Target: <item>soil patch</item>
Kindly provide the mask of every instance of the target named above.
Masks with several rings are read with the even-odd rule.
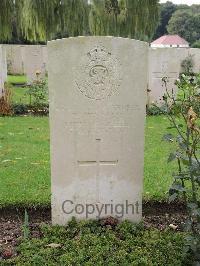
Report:
[[[183,225],[186,218],[186,208],[183,203],[170,204],[162,202],[147,202],[143,204],[143,218],[144,224],[146,228],[156,228],[160,230],[163,230],[169,227],[170,224],[174,225],[177,231],[183,230]],[[0,210],[0,260],[12,257],[17,255],[16,248],[18,245],[23,234],[24,212],[23,208],[18,209],[16,208],[6,208]],[[29,208],[27,210],[29,218],[29,222],[30,236],[33,238],[40,238],[41,236],[40,225],[43,223],[47,224],[51,224],[51,212],[50,208]]]

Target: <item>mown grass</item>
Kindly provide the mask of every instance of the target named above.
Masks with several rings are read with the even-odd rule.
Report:
[[[30,104],[30,97],[27,93],[28,89],[27,87],[17,87],[11,86],[10,88],[12,97],[12,101],[15,105],[17,103]]]
[[[27,82],[27,79],[25,75],[8,75],[7,82],[14,84],[22,84]]]
[[[44,206],[50,204],[50,163],[49,159],[50,155],[49,148],[49,117],[29,117],[0,117],[0,206]],[[144,180],[144,200],[166,200],[168,190],[172,180],[171,173],[174,168],[175,170],[175,165],[171,164],[167,164],[167,156],[173,147],[161,140],[169,124],[165,116],[158,116],[156,117],[148,117],[146,125],[145,163]]]
[[[11,96],[12,103],[17,104],[21,103],[25,104],[29,104],[30,102],[30,98],[28,94],[27,95],[28,88],[26,87],[20,87],[19,83],[20,84],[26,83],[26,76],[22,75],[8,75],[7,81],[11,92]]]
[[[42,237],[39,239],[24,240],[18,249],[18,257],[7,261],[2,261],[3,265],[49,265],[85,265],[89,266],[98,265],[108,265],[112,266],[119,265],[142,265],[146,266],[161,265],[186,266],[190,265],[190,258],[183,253],[184,237],[183,233],[173,232],[169,230],[161,232],[154,229],[145,230],[141,224],[137,225],[127,221],[125,221],[115,227],[102,225],[101,221],[87,221],[77,222],[73,219],[66,227],[56,226],[42,226]]]
[[[10,117],[2,118],[1,116],[0,121],[0,197],[0,206],[5,206],[12,205],[19,206],[47,205],[50,201],[50,174],[49,151],[49,136],[48,117]]]
[[[177,166],[175,162],[167,163],[168,156],[175,148],[174,144],[170,144],[163,140],[163,135],[167,133],[171,133],[173,131],[167,129],[170,125],[168,120],[166,116],[151,116],[147,118],[146,124],[145,139],[145,154],[144,177],[144,196],[145,200],[165,200],[168,196],[168,191],[170,186],[172,182],[172,172],[177,171]]]

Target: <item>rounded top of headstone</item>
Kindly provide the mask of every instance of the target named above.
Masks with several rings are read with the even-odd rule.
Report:
[[[122,40],[131,42],[140,43],[142,45],[149,46],[149,43],[135,39],[121,37],[109,36],[79,36],[75,37],[71,37],[59,39],[52,40],[47,42],[47,44],[48,46],[55,43],[64,42],[79,41],[82,39],[83,40],[92,40],[90,41],[99,40]]]

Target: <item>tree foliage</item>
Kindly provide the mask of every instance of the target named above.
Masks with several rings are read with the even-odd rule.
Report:
[[[0,3],[0,39],[5,40],[3,39],[8,39],[11,37],[12,31],[12,16],[14,8],[14,4],[12,0],[1,0]]]
[[[141,38],[139,39],[151,38],[157,25],[158,17],[158,0],[91,0],[89,4],[87,0],[0,0],[0,39],[4,41],[12,39],[13,35],[32,41],[44,41],[52,39],[56,36],[60,36],[97,35],[108,35]]]
[[[159,6],[160,19],[159,24],[154,37],[157,38],[163,35],[167,34],[167,26],[170,19],[172,15],[177,9],[178,6],[169,1],[165,2],[167,3],[161,4]]]
[[[200,48],[200,40],[195,41],[192,45],[192,48]]]
[[[187,219],[184,223],[186,232],[187,230],[191,234],[185,238],[185,251],[192,255],[194,261],[191,265],[200,265],[200,125],[200,107],[199,103],[200,95],[200,74],[196,74],[189,72],[192,71],[191,65],[187,70],[186,68],[187,75],[183,74],[180,77],[175,83],[178,89],[179,93],[176,95],[173,90],[171,92],[168,88],[168,82],[166,78],[163,78],[163,80],[166,92],[163,98],[166,110],[167,110],[167,116],[172,126],[171,129],[174,130],[173,134],[168,134],[163,137],[172,144],[172,142],[176,150],[169,155],[168,162],[177,161],[177,172],[173,174],[174,180],[169,192],[169,201],[171,202],[178,198],[182,198],[187,206]]]
[[[200,5],[193,5],[189,6],[184,4],[176,5],[169,1],[166,1],[168,2],[159,5],[159,7],[160,21],[153,38],[155,39],[160,37],[166,34],[177,34],[184,38],[193,46],[193,42],[194,43],[194,47],[199,47],[198,43],[195,43],[197,41],[200,39]]]
[[[182,10],[177,10],[172,16],[169,22],[169,24],[167,28],[169,33],[172,34],[178,34],[184,38],[191,44],[195,42],[196,40],[200,39],[200,13],[192,12],[192,10],[190,9],[180,9]]]
[[[92,2],[90,14],[89,19],[90,28],[92,35],[110,35],[126,37],[136,38],[140,39],[151,38],[154,33],[158,20],[158,1],[156,0],[120,0],[93,0]]]

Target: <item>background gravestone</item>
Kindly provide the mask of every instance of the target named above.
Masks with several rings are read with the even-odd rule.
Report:
[[[167,82],[168,80],[167,86],[169,93],[173,89],[176,93],[177,88],[174,84],[177,78],[179,78],[179,74],[183,71],[181,67],[182,61],[191,56],[194,64],[193,71],[197,73],[200,71],[200,49],[192,48],[150,48],[149,55],[149,91],[150,89],[148,100],[148,104],[154,103],[158,103],[158,104],[163,102],[162,98],[166,91],[166,89],[162,81],[162,77],[167,77]]]
[[[36,72],[40,71],[38,72],[42,73],[40,75],[41,78],[44,78],[46,73],[46,65],[44,61],[44,57],[46,57],[43,55],[45,51],[42,45],[26,45],[24,49],[24,65],[25,73],[27,77],[27,81],[30,83],[37,79]]]
[[[141,206],[142,202],[143,172],[145,108],[147,83],[148,51],[148,44],[137,40],[109,37],[76,37],[48,42],[48,59],[50,106],[51,145],[52,203],[52,218],[54,224],[65,224],[73,215],[77,218],[87,218],[86,212],[86,204],[93,204],[95,210],[88,218],[94,218],[98,217],[97,207],[106,207],[102,204],[110,204],[109,208],[103,210],[100,216],[103,217],[109,215],[121,217],[120,210],[124,207],[123,219],[127,218],[133,221],[140,221],[142,214]],[[90,205],[90,213],[94,208]],[[127,207],[127,202],[132,205]]]
[[[4,88],[4,82],[6,82],[7,78],[7,71],[6,56],[6,52],[4,47],[2,46],[4,45],[0,45],[0,97],[2,96]]]
[[[2,51],[2,58],[3,72],[3,81],[5,82],[7,79],[7,65],[6,52],[6,48],[3,44]]]
[[[3,49],[1,44],[0,46],[0,98],[2,96],[3,90]]]
[[[24,74],[23,57],[23,45],[16,45],[10,44],[12,45],[4,45],[6,48],[7,59],[7,63],[8,73],[11,74],[20,74],[20,75]]]

